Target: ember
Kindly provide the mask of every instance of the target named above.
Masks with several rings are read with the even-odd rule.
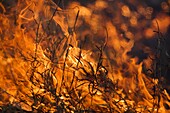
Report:
[[[146,113],[150,112],[155,113],[166,113],[170,112],[170,98],[169,94],[170,90],[170,76],[170,55],[169,36],[170,24],[169,7],[170,1],[163,0],[162,2],[157,1],[155,3],[144,1],[125,0],[124,2],[110,0],[106,1],[102,0],[89,1],[84,2],[83,0],[78,1],[50,0],[10,0],[0,2],[0,72],[1,76],[0,81],[0,111],[3,112],[96,112],[131,113]]]

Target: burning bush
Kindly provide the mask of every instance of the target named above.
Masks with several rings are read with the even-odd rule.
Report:
[[[164,13],[158,12],[159,17],[154,13],[154,9],[148,6],[143,2],[136,2],[128,1],[122,2],[97,0],[90,4],[86,3],[84,6],[77,2],[69,2],[66,9],[62,4],[62,0],[59,0],[57,4],[50,0],[20,0],[16,1],[8,1],[12,3],[10,8],[7,1],[0,2],[1,13],[0,14],[0,71],[1,75],[0,102],[2,112],[92,112],[124,112],[128,113],[143,112],[156,112],[165,113],[170,112],[170,99],[168,91],[169,89],[168,81],[166,81],[170,65],[169,60],[170,57],[167,43],[169,39],[159,31],[167,32],[169,25],[168,21],[169,17],[166,6],[169,2],[161,2]],[[157,39],[156,43],[150,45],[144,44],[151,39]],[[142,49],[142,54],[136,55],[136,48]],[[153,45],[158,48],[154,51],[152,47]],[[151,29],[157,29],[155,32],[151,32]],[[157,34],[157,38],[153,38]]]

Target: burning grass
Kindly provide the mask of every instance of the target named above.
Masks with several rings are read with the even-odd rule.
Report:
[[[164,79],[162,72],[169,70],[169,57],[165,41],[167,38],[161,34],[159,29],[155,32],[158,34],[157,49],[156,53],[146,59],[142,62],[137,63],[138,61],[137,57],[132,58],[126,54],[131,51],[134,44],[134,37],[131,32],[126,32],[128,36],[124,39],[119,37],[116,28],[111,21],[101,23],[101,26],[97,26],[101,21],[101,15],[98,14],[99,9],[93,15],[91,10],[78,4],[73,3],[73,8],[63,9],[59,8],[57,4],[49,0],[42,0],[38,1],[34,0],[30,1],[23,1],[21,0],[15,5],[19,8],[14,9],[10,9],[10,13],[5,13],[5,7],[1,6],[4,12],[0,14],[0,22],[1,26],[0,31],[0,62],[0,71],[1,75],[0,82],[0,98],[1,112],[70,112],[113,112],[117,113],[156,112],[165,113],[169,112],[170,98],[162,79]],[[101,10],[107,7],[107,3],[101,1],[95,5]],[[123,13],[126,16],[127,11],[123,11],[129,7],[121,5]],[[92,41],[91,38],[97,36],[100,41]],[[90,31],[81,27],[84,25],[87,29],[90,25]],[[126,25],[121,28],[125,31],[127,30]],[[81,10],[86,11],[86,13],[82,13]],[[90,35],[85,35],[87,31]],[[128,12],[130,18],[130,9]],[[92,20],[88,19],[92,16]],[[79,29],[76,29],[76,24]],[[162,65],[163,62],[166,66]]]

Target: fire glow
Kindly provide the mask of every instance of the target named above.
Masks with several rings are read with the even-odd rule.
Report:
[[[157,63],[149,55],[140,61],[137,56],[133,57],[129,55],[136,43],[145,36],[148,40],[157,34],[161,34],[159,31],[151,32],[159,27],[154,23],[158,23],[161,31],[166,32],[170,24],[168,20],[170,19],[168,15],[160,13],[159,16],[152,19],[153,8],[140,5],[134,12],[129,6],[122,2],[96,0],[94,3],[84,6],[77,2],[70,2],[67,8],[60,8],[61,1],[57,4],[50,0],[19,0],[8,12],[0,1],[0,9],[3,11],[0,14],[0,82],[0,101],[1,111],[5,112],[7,108],[13,107],[18,110],[37,112],[92,112],[131,113],[149,113],[166,113],[170,112],[170,97],[166,89],[161,85],[159,76],[153,77],[150,75],[155,75],[156,68],[152,68],[152,64]],[[154,57],[154,52],[147,46],[141,45],[146,53]],[[146,19],[150,24],[140,35],[142,25],[146,23]],[[164,2],[161,5],[165,12],[167,11],[168,3]],[[165,47],[166,57],[170,58]],[[137,29],[135,35],[131,29]],[[140,18],[145,18],[145,20],[140,21]],[[113,8],[113,4],[118,7]]]

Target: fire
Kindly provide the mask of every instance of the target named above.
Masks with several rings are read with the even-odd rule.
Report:
[[[51,0],[35,0],[27,1],[19,0],[14,6],[7,10],[3,3],[0,3],[0,26],[0,71],[1,75],[0,82],[0,99],[1,111],[4,111],[6,106],[10,105],[20,110],[36,112],[101,112],[99,111],[108,112],[146,112],[165,113],[170,112],[170,97],[166,88],[164,88],[160,81],[161,77],[154,76],[157,71],[159,63],[151,59],[148,54],[147,58],[141,60],[138,56],[129,55],[135,47],[141,46],[144,52],[154,56],[151,48],[138,42],[144,37],[151,40],[156,33],[151,33],[152,29],[156,29],[154,21],[157,20],[160,26],[160,30],[164,32],[168,30],[169,22],[168,24],[169,16],[165,13],[158,14],[156,18],[152,18],[154,9],[141,4],[134,2],[140,6],[135,10],[129,7],[130,2],[126,4],[122,2],[96,0],[93,4],[89,4],[84,6],[77,2],[69,2],[67,8],[62,8]],[[160,5],[166,12],[168,3],[164,2]],[[115,10],[111,7],[115,4]],[[146,29],[141,31],[142,27]],[[156,62],[154,67],[151,66]],[[143,21],[141,18],[145,18]],[[164,48],[167,54],[166,48]],[[137,43],[141,44],[138,46]]]

